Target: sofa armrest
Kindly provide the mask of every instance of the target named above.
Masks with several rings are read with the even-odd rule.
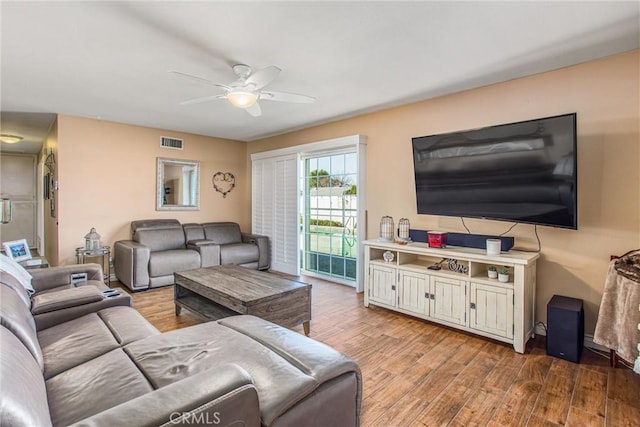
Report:
[[[70,284],[70,275],[77,273],[87,273],[87,280],[93,280],[103,282],[103,276],[102,267],[98,264],[89,263],[87,264],[77,264],[55,267],[37,269],[33,269],[29,271],[32,276],[32,285],[36,293],[53,288]]]
[[[131,240],[123,240],[114,242],[114,268],[116,276],[120,282],[124,284],[132,290],[145,289],[149,288],[149,268],[150,250],[147,246]]]
[[[207,370],[131,400],[73,424],[75,426],[99,426],[134,425],[141,427],[151,427],[169,425],[218,425],[222,426],[239,425],[250,427],[260,427],[260,412],[257,392],[248,373],[236,365],[229,365],[227,370]]]
[[[241,233],[243,243],[252,243],[258,246],[259,253],[258,266],[258,270],[267,270],[270,266],[270,255],[269,240],[267,236],[247,233]]]
[[[63,290],[45,293],[37,295],[32,298],[32,306],[31,310],[34,315],[82,305],[102,300],[104,296],[95,286],[84,286],[77,288],[71,288]]]
[[[201,261],[201,267],[220,266],[220,245],[213,242],[213,241],[205,239],[197,239],[195,240],[191,240],[187,242],[187,248],[198,251],[200,253]]]
[[[131,307],[132,303],[130,295],[120,288],[114,288],[119,294],[112,297],[108,297],[102,292],[98,291],[100,298],[93,301],[71,306],[69,305],[55,310],[43,312],[33,315],[34,320],[38,331],[78,318],[87,314],[94,313],[107,308],[118,306],[126,306]],[[83,286],[83,287],[66,290],[60,292],[73,292],[77,291],[84,292],[84,288],[94,288],[91,286]],[[52,292],[43,295],[49,296],[58,292]]]

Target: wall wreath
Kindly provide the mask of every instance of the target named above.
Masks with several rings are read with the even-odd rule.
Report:
[[[229,172],[218,172],[213,175],[212,180],[213,186],[216,191],[222,193],[224,199],[228,193],[232,191],[235,186],[235,178],[233,174]]]

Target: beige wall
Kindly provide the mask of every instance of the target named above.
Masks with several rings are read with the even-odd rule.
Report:
[[[403,216],[410,219],[412,228],[465,232],[460,219],[416,214],[411,138],[419,136],[505,123],[572,112],[577,112],[578,147],[579,231],[537,227],[543,247],[538,272],[536,320],[546,322],[546,304],[555,293],[585,299],[587,333],[593,334],[609,256],[640,247],[640,211],[639,54],[637,51],[571,67],[341,121],[259,141],[248,144],[247,154],[361,133],[367,137],[367,189],[368,237],[376,237],[381,215],[391,215],[396,221]],[[507,230],[511,223],[470,219],[465,221],[473,233],[500,234]],[[517,246],[536,248],[534,226],[521,224],[508,234],[515,237]]]
[[[250,203],[246,173],[246,143],[83,118],[59,115],[57,132],[58,138],[58,165],[59,173],[58,210],[59,236],[57,249],[59,253],[57,264],[66,264],[74,262],[75,248],[84,245],[84,236],[93,226],[102,237],[101,244],[113,246],[114,241],[130,237],[129,227],[132,220],[155,218],[175,218],[184,223],[231,220],[239,223],[244,230],[250,227]],[[156,157],[174,158],[200,161],[200,211],[156,211]],[[236,177],[236,188],[224,198],[212,186],[212,175],[219,171],[233,173]],[[163,149],[159,145],[161,136],[184,138],[184,150]]]

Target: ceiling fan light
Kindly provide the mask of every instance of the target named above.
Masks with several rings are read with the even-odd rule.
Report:
[[[5,143],[12,144],[20,142],[23,138],[23,137],[15,135],[5,134],[0,134],[0,141]]]
[[[245,91],[231,91],[226,95],[227,100],[234,106],[240,108],[248,108],[252,106],[256,103],[258,97],[256,93]]]

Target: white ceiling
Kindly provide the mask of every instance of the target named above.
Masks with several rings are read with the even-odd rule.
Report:
[[[368,112],[529,75],[640,48],[640,2],[622,2],[434,2],[187,2],[1,2],[1,112],[60,113],[246,141],[257,139]],[[243,62],[257,69],[273,64],[284,70],[268,89],[312,95],[318,99],[315,104],[291,104],[262,101],[263,116],[255,118],[221,100],[191,105],[178,105],[181,101],[218,93],[219,89],[178,78],[167,70],[179,70],[225,84],[235,80],[230,65]],[[3,118],[3,133],[11,124]]]

